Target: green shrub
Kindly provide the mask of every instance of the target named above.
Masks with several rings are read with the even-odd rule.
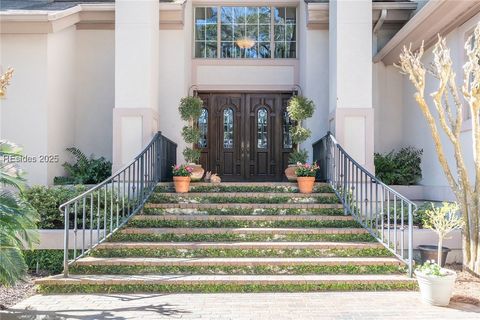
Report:
[[[26,190],[25,193],[26,200],[37,210],[40,215],[40,221],[38,227],[41,229],[62,229],[64,226],[64,218],[58,208],[63,203],[73,198],[87,189],[83,186],[78,186],[74,188],[56,187],[35,186]]]
[[[423,152],[423,150],[412,147],[405,147],[396,152],[394,150],[387,154],[382,155],[375,152],[374,157],[375,169],[376,175],[380,180],[389,185],[411,185],[416,184],[422,179],[421,164],[421,159]]]
[[[98,158],[94,158],[93,155],[89,158],[81,151],[78,148],[73,147],[65,149],[74,156],[76,162],[73,164],[66,162],[63,165],[68,175],[67,177],[54,177],[54,184],[58,185],[65,184],[96,184],[101,182],[111,176],[112,172],[112,163],[103,157]]]
[[[25,258],[26,263],[28,267],[29,271],[34,272],[39,271],[43,273],[53,274],[57,274],[62,272],[63,268],[64,250],[54,249],[49,250],[47,249],[41,249],[39,250],[32,250],[24,251],[23,254]],[[70,255],[72,256],[73,252],[71,250]]]
[[[299,150],[295,150],[291,153],[290,154],[288,160],[289,164],[306,163],[308,159],[308,151],[305,149],[301,149]]]

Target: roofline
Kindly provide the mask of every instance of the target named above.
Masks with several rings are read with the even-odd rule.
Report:
[[[423,40],[426,49],[434,44],[438,34],[447,34],[473,17],[480,12],[480,1],[460,0],[461,1],[441,0],[430,1],[409,21],[395,35],[373,58],[374,63],[382,61],[386,64],[392,64],[398,61],[399,55],[403,47],[408,44],[412,44],[412,50],[417,50],[421,45]]]

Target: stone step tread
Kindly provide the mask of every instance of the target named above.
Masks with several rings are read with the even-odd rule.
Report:
[[[339,215],[335,216],[325,215],[207,215],[209,214],[201,215],[189,215],[167,214],[162,215],[136,215],[132,220],[146,220],[169,221],[175,220],[190,221],[347,221],[354,220],[352,216]]]
[[[335,193],[314,193],[308,194],[287,192],[283,193],[277,192],[193,192],[185,193],[163,192],[155,192],[156,196],[157,195],[186,198],[217,197],[227,197],[256,198],[284,197],[297,198],[303,198],[326,197],[336,197]]]
[[[248,209],[264,209],[268,208],[289,209],[316,209],[320,208],[341,209],[343,208],[342,204],[338,203],[333,204],[311,203],[214,203],[216,204],[210,203],[147,203],[144,208],[176,209],[174,208],[189,209],[227,209],[231,208]]]
[[[297,182],[222,182],[221,185],[224,186],[250,186],[283,187],[293,187],[298,188]],[[216,186],[211,183],[207,182],[191,182],[190,185],[191,187],[200,186],[204,187],[207,186]],[[157,186],[173,186],[173,182],[159,182]],[[316,182],[314,186],[325,186],[329,185],[328,183]]]
[[[119,231],[122,233],[127,234],[223,234],[227,233],[232,234],[364,234],[368,232],[362,228],[126,228]]]
[[[326,257],[318,258],[314,257],[310,258],[239,258],[160,258],[134,257],[118,257],[112,258],[84,257],[74,263],[78,266],[100,266],[98,265],[107,266],[262,266],[266,265],[285,266],[311,265],[322,266],[354,265],[369,266],[389,265],[398,266],[404,264],[396,258],[382,257]]]
[[[327,284],[331,283],[354,284],[362,284],[409,283],[417,281],[404,275],[158,275],[154,274],[144,275],[72,275],[66,278],[62,275],[57,275],[45,278],[35,280],[35,284],[40,285],[143,285],[185,285],[218,284],[255,285],[310,284]]]
[[[357,249],[380,248],[384,248],[379,242],[104,242],[97,247],[97,249]]]

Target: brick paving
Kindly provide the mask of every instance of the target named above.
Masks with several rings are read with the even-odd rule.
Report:
[[[409,319],[452,319],[459,320],[480,319],[480,307],[452,302],[449,307],[436,307],[425,305],[420,301],[418,292],[326,292],[324,293],[269,293],[247,294],[123,294],[81,295],[36,295],[25,300],[6,311],[0,312],[0,320],[25,319],[89,319],[93,320],[114,319],[140,319],[144,320],[157,319],[179,319],[240,320],[284,320],[288,319],[303,320],[323,319],[321,320],[392,319],[400,320]]]

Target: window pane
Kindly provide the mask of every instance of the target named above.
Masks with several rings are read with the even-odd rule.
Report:
[[[256,7],[247,7],[246,10],[246,23],[249,24],[258,24],[258,8]]]
[[[196,26],[195,39],[198,40],[205,40],[205,31],[206,27],[205,25],[197,24]]]
[[[259,23],[262,24],[270,24],[271,22],[271,11],[269,7],[260,7],[259,10]]]
[[[197,41],[195,44],[195,57],[198,58],[205,58],[205,42],[201,42]]]
[[[217,24],[217,8],[215,7],[208,7],[210,8],[206,8],[206,14],[205,12],[206,18],[206,23],[209,24]]]
[[[294,42],[287,42],[286,45],[285,54],[285,58],[295,58],[296,56],[296,43]]]
[[[275,35],[274,36],[274,40],[277,41],[284,41],[285,39],[285,26],[283,25],[275,25],[274,30]]]
[[[217,25],[206,25],[206,37],[205,39],[209,41],[216,41],[217,39]]]
[[[294,7],[287,7],[286,10],[286,24],[291,23],[295,24],[296,22],[296,8]]]
[[[221,40],[224,41],[233,41],[233,29],[232,25],[222,25],[221,28]]]
[[[232,24],[234,20],[233,13],[233,8],[231,7],[222,7],[221,10],[221,23],[224,24]]]
[[[292,125],[292,122],[286,109],[283,113],[282,129],[283,143],[283,148],[285,149],[289,149],[293,147],[292,139],[291,136],[290,129]]]
[[[270,41],[270,25],[260,25],[259,30],[258,41],[262,42],[266,42]]]
[[[233,42],[222,42],[221,47],[221,57],[224,58],[234,58],[235,56],[235,51]]]
[[[195,18],[197,23],[205,23],[205,8],[203,7],[199,7],[201,8],[196,8],[195,13]]]
[[[237,40],[245,36],[245,25],[237,24],[235,24],[234,27],[234,39]]]
[[[198,144],[199,148],[206,148],[208,145],[207,137],[208,135],[208,111],[204,108],[203,108],[200,116],[198,122],[200,133],[200,138]]]
[[[257,121],[257,146],[259,149],[263,149],[267,148],[268,143],[267,142],[267,123],[268,113],[266,109],[262,108],[258,110]]]
[[[254,40],[257,40],[258,36],[258,26],[256,25],[247,25],[246,29],[247,31],[246,33],[248,37]]]
[[[286,51],[285,45],[286,47],[285,42],[275,42],[275,58],[285,58],[285,49]]]
[[[246,8],[244,7],[234,7],[234,22],[244,24],[246,21]]]
[[[232,149],[233,147],[234,128],[233,117],[233,110],[230,108],[228,108],[224,110],[224,122],[223,120],[224,128],[224,137],[223,135],[224,147],[226,149]]]
[[[255,46],[249,49],[245,49],[244,52],[244,57],[247,58],[256,58],[258,57],[258,53],[257,46]]]
[[[216,41],[214,42],[207,42],[206,45],[206,58],[217,58],[217,43]]]
[[[296,25],[293,25],[289,24],[285,26],[286,36],[286,41],[295,41],[296,39]]]
[[[278,7],[280,8],[275,8],[274,15],[274,20],[275,24],[284,24],[285,22],[285,17],[286,13],[285,12],[285,8],[283,7]]]
[[[259,58],[271,58],[271,47],[269,42],[264,42],[266,43],[259,43],[259,50],[258,52]]]

